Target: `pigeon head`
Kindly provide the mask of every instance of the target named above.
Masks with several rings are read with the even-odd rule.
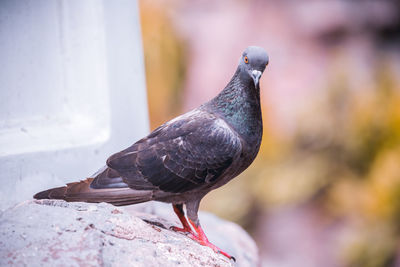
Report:
[[[248,46],[243,53],[240,59],[239,66],[243,72],[247,73],[252,79],[256,88],[259,86],[259,80],[262,74],[269,62],[269,58],[266,52],[263,48],[255,46]]]

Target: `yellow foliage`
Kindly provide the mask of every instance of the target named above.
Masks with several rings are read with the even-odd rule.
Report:
[[[152,129],[160,125],[166,121],[177,115],[181,112],[182,86],[185,73],[185,62],[183,41],[178,36],[174,29],[171,21],[166,13],[167,3],[160,1],[141,0],[140,3],[140,11],[146,74],[146,78],[149,107],[150,121]]]
[[[396,149],[382,151],[378,156],[371,168],[367,183],[368,192],[371,197],[367,204],[367,211],[369,216],[373,218],[379,218],[385,220],[400,219],[400,147],[394,148]]]

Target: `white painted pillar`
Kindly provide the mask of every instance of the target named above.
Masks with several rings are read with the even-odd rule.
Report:
[[[83,179],[104,165],[108,156],[125,148],[146,134],[149,130],[143,58],[137,2],[130,0],[103,1],[89,0],[17,0],[1,0],[0,5],[0,201],[0,208],[3,209],[14,203],[31,198],[35,192],[54,186],[60,186],[67,182]]]

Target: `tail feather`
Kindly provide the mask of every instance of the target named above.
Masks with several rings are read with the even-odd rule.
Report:
[[[63,187],[52,188],[38,193],[34,195],[34,199],[61,199],[70,202],[88,202],[95,203],[106,202],[118,206],[134,204],[152,200],[153,192],[148,190],[135,190],[128,187],[120,188],[92,189],[90,185],[94,178],[89,178],[79,182],[70,183]]]

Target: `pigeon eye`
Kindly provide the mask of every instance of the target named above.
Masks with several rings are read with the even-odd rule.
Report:
[[[244,61],[247,65],[249,61],[247,56],[244,57]]]

